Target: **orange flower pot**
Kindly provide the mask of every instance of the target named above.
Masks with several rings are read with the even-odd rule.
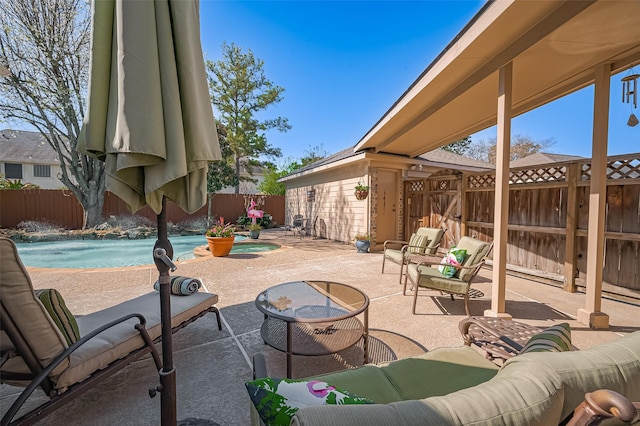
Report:
[[[216,257],[223,257],[229,255],[234,243],[234,237],[207,237],[207,241],[211,254]]]

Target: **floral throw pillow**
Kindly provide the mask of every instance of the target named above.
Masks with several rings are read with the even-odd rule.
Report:
[[[323,405],[372,404],[373,402],[368,399],[356,396],[321,381],[313,380],[263,378],[245,383],[252,402],[266,426],[288,426],[292,418],[299,409],[309,406]]]
[[[441,264],[438,269],[445,277],[449,278],[453,277],[457,274],[458,270],[457,268],[448,265],[453,265],[458,266],[462,265],[465,259],[467,253],[467,249],[459,249],[452,247],[444,258],[442,259]]]

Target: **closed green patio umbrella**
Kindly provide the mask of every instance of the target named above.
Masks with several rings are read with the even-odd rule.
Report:
[[[167,235],[165,200],[170,199],[187,212],[193,213],[205,204],[207,163],[221,158],[218,140],[209,95],[200,39],[199,4],[197,0],[93,0],[90,82],[86,114],[78,146],[81,151],[96,156],[105,162],[107,189],[126,202],[133,213],[147,204],[158,216],[158,235],[153,254],[159,272],[162,327],[163,368],[160,373],[161,385],[162,424],[176,424],[175,370],[172,357],[169,270],[173,251]]]

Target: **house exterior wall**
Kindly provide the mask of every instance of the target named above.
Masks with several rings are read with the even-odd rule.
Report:
[[[354,194],[356,184],[361,183],[371,186],[369,178],[369,168],[367,162],[362,162],[324,172],[319,172],[309,176],[303,176],[287,183],[285,212],[286,216],[286,223],[293,223],[293,215],[300,214],[309,221],[311,227],[316,216],[316,233],[318,237],[339,241],[354,243],[354,235],[370,232],[369,228],[371,195],[364,200],[357,200]],[[315,191],[315,196],[308,199],[307,195],[308,191]]]
[[[37,185],[42,189],[62,189],[65,185],[57,178],[61,173],[61,168],[59,164],[30,163],[28,162],[9,161],[5,162],[3,160],[0,164],[0,172],[6,177],[5,166],[6,163],[15,164],[21,164],[22,168],[22,179],[18,179],[23,183],[31,183]],[[50,165],[50,177],[38,177],[34,176],[34,166],[37,165]],[[16,180],[12,178],[7,178],[10,180]]]

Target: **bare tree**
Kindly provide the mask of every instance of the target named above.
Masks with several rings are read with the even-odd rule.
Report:
[[[510,162],[541,151],[551,146],[555,143],[554,139],[550,138],[542,140],[534,140],[531,136],[518,134],[513,137],[510,148]],[[490,138],[488,141],[482,140],[472,143],[468,148],[464,154],[468,157],[492,163],[496,163],[496,147],[497,143],[495,138]]]
[[[77,139],[82,125],[88,81],[90,30],[90,7],[85,0],[0,0],[0,64],[9,70],[9,76],[0,77],[0,118],[37,129],[57,153],[62,171],[58,177],[76,197],[84,209],[85,227],[92,227],[102,222],[105,185],[105,176],[103,163],[94,158],[83,155],[77,151]]]

